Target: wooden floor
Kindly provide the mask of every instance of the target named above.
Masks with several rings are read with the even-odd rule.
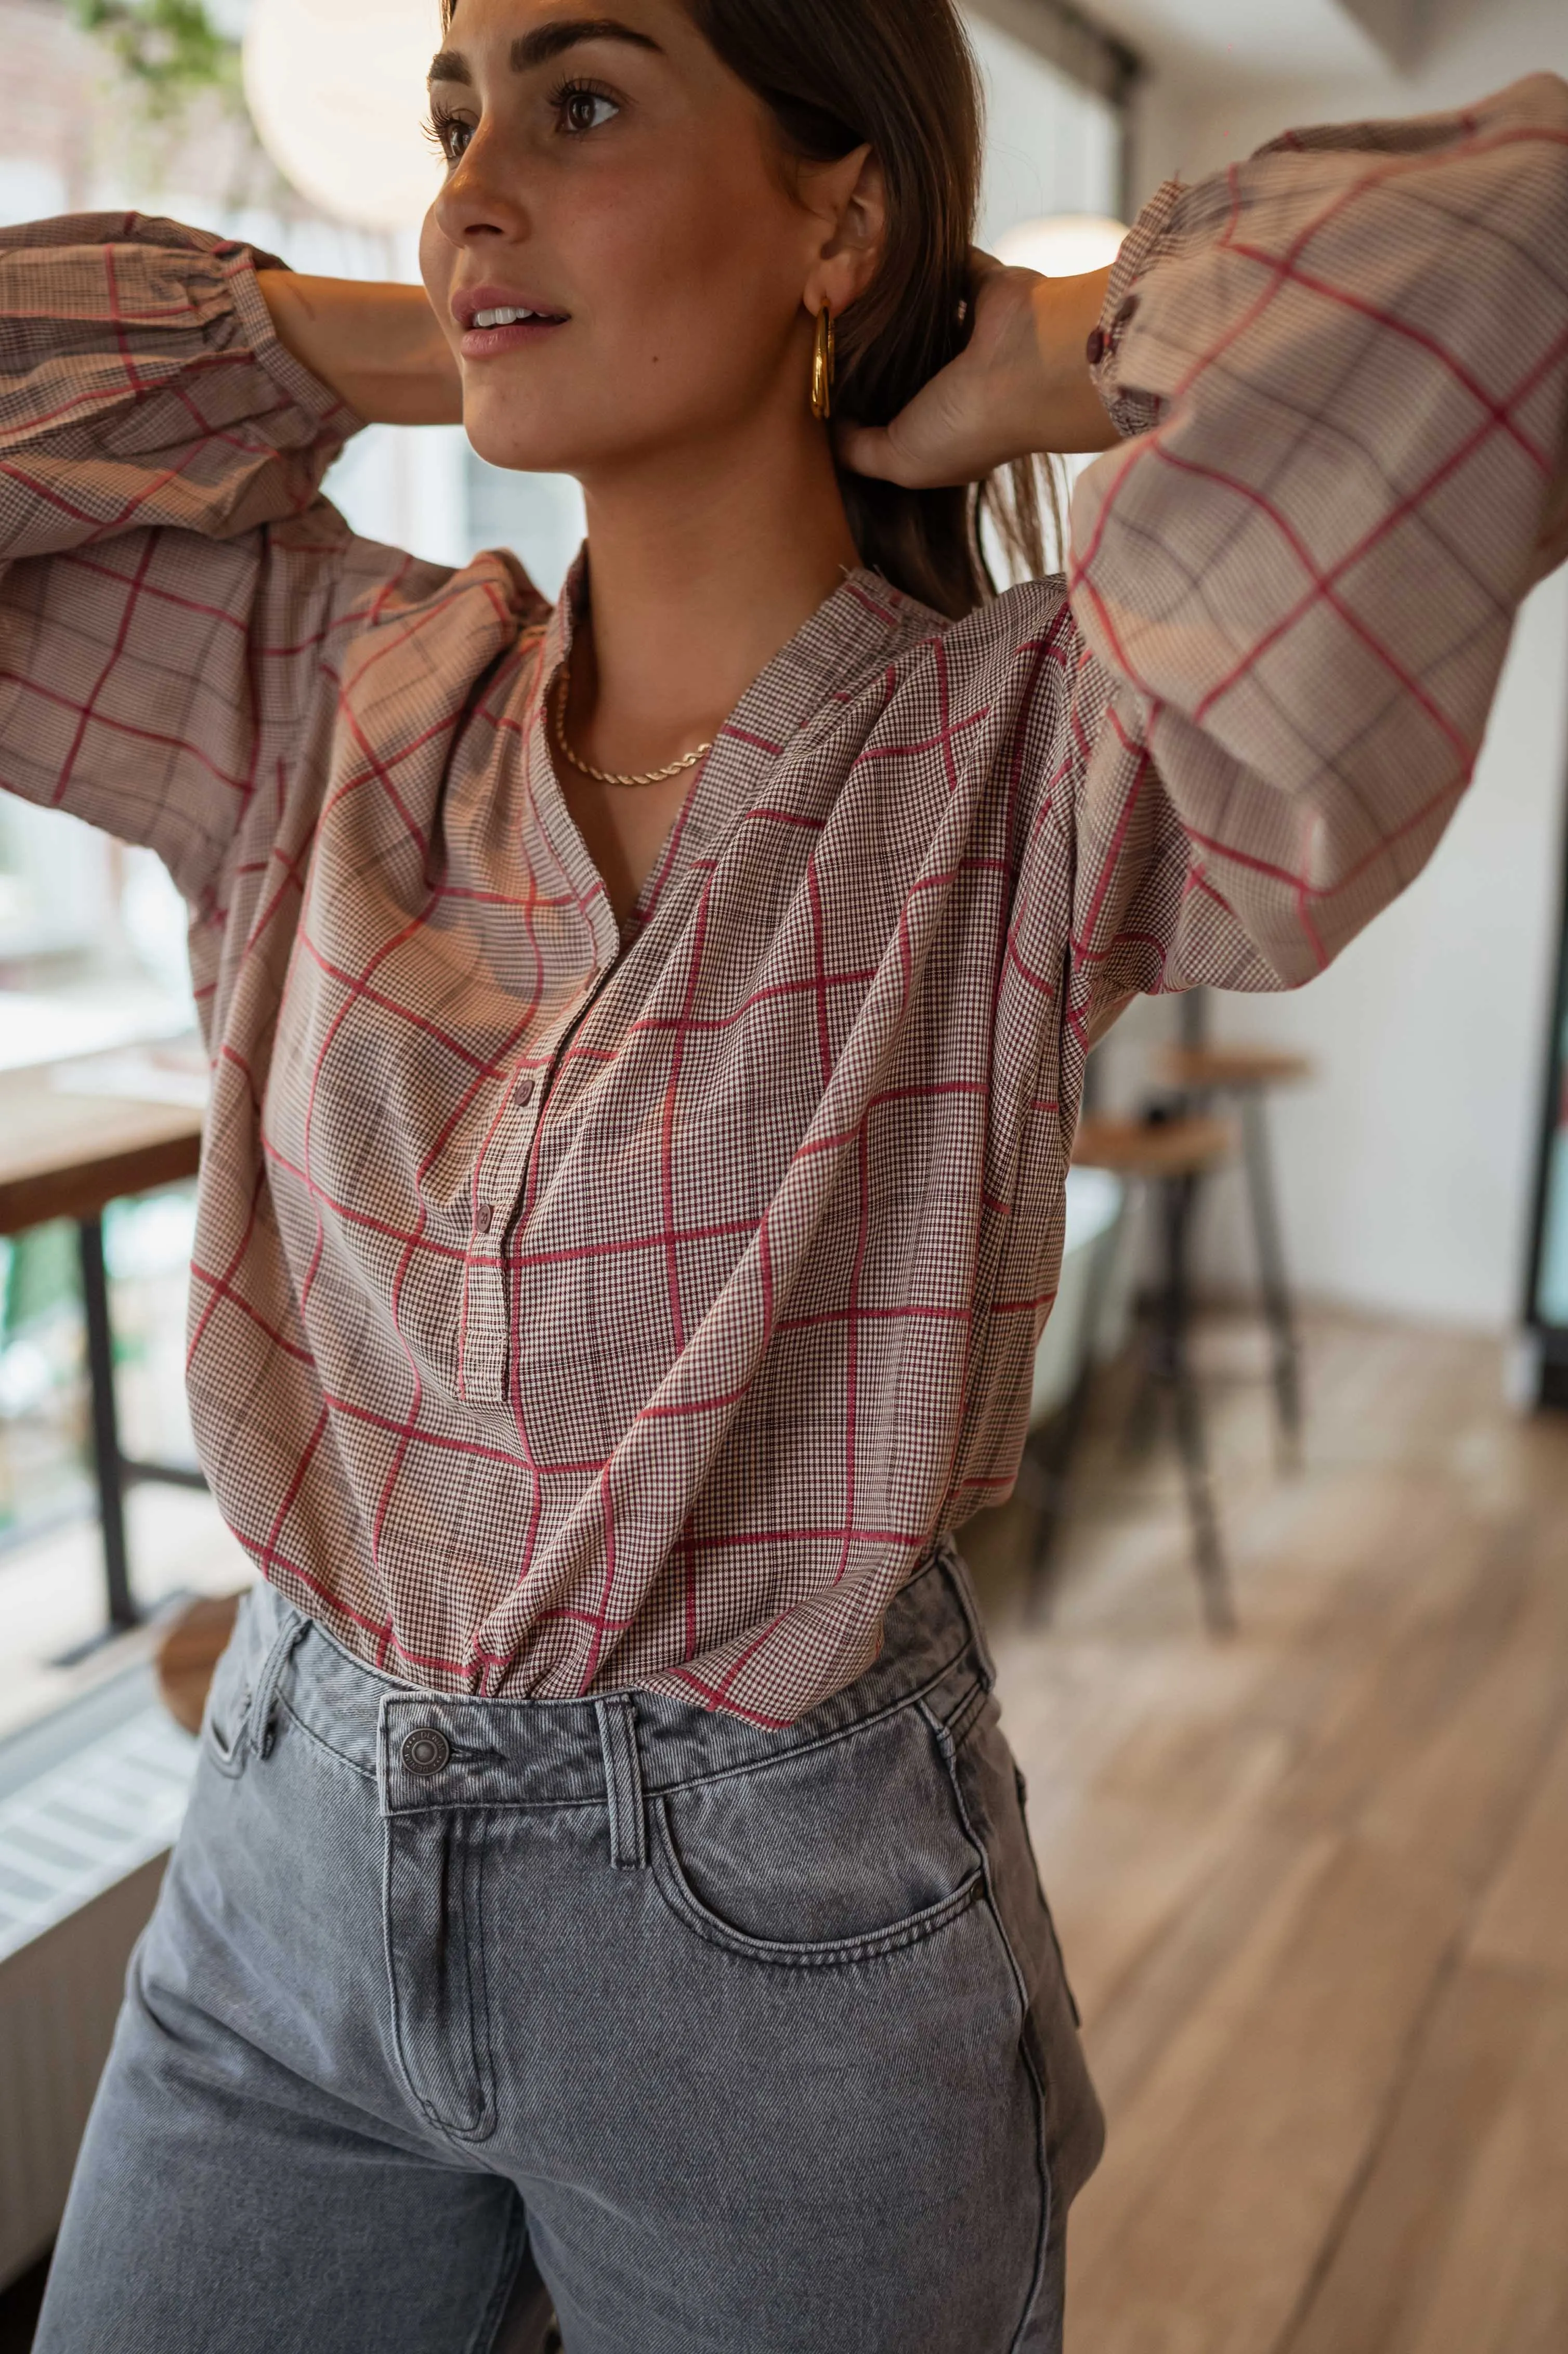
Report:
[[[1216,1452],[1243,1631],[1218,1644],[1198,1632],[1179,1497],[1161,1457],[1130,1465],[1098,1432],[1053,1623],[1038,1632],[1021,1622],[1016,1573],[1020,1520],[1006,1511],[972,1524],[965,1539],[996,1635],[1006,1726],[1029,1779],[1031,1820],[1110,2125],[1107,2157],[1073,2214],[1067,2354],[1563,2354],[1568,2346],[1568,1418],[1520,1424],[1501,1405],[1499,1351],[1473,1340],[1323,1320],[1308,1331],[1310,1416],[1307,1469],[1287,1479],[1272,1468],[1266,1392],[1251,1378],[1250,1336],[1220,1327],[1204,1344],[1216,1381]]]

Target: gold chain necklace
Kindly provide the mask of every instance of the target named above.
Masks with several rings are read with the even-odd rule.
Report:
[[[579,758],[567,740],[565,726],[565,703],[569,685],[569,673],[563,667],[551,706],[551,730],[556,748],[577,772],[602,784],[620,787],[644,787],[664,781],[694,767],[714,748],[712,741],[705,742],[695,749],[661,768],[650,771],[634,773],[613,773],[596,769]]]

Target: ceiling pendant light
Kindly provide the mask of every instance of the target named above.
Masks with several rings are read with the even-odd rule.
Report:
[[[421,219],[440,184],[440,159],[425,132],[425,77],[441,36],[438,0],[254,0],[244,37],[243,66],[246,100],[263,146],[295,190],[333,217],[362,228],[390,232],[413,226]]]
[[[1005,232],[997,243],[997,257],[1009,265],[1025,267],[1050,277],[1083,276],[1109,266],[1128,233],[1126,225],[1110,217],[1086,214],[1065,214],[1022,221]]]

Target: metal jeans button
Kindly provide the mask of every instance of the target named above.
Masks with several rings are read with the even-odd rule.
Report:
[[[443,1732],[434,1727],[422,1727],[407,1734],[401,1744],[400,1755],[403,1766],[412,1774],[428,1776],[440,1772],[450,1761],[452,1751],[450,1741]]]

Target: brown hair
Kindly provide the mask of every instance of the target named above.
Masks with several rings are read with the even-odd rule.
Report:
[[[881,265],[869,290],[836,321],[836,409],[863,424],[885,425],[968,341],[969,261],[980,190],[983,110],[975,63],[953,0],[685,0],[692,15],[724,63],[769,107],[788,148],[806,159],[828,162],[868,143],[881,161],[887,192],[886,239]],[[981,486],[913,490],[839,470],[847,514],[863,559],[911,595],[950,616],[960,616],[995,592],[980,535],[984,514],[1009,560],[1034,575],[1046,569],[1039,474],[1026,460]]]
[[[683,0],[717,56],[769,109],[787,150],[804,160],[831,162],[868,143],[883,164],[888,202],[885,253],[873,284],[836,322],[835,410],[867,425],[885,425],[968,339],[969,261],[980,189],[983,105],[975,64],[953,0]],[[983,516],[1011,563],[1035,575],[1046,569],[1039,472],[1025,459],[980,486],[913,490],[839,470],[849,525],[863,559],[912,596],[949,616],[960,616],[996,592],[980,535]],[[442,0],[443,18],[450,25],[458,0]],[[1054,488],[1045,475],[1046,500],[1055,520]]]

